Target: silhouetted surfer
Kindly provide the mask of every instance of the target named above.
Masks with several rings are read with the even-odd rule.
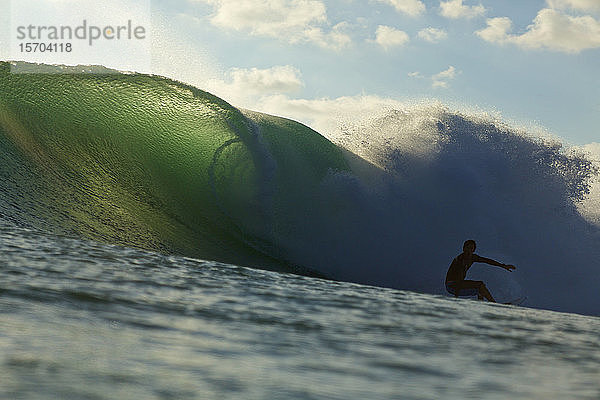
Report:
[[[479,300],[485,298],[491,302],[495,301],[488,289],[482,281],[465,280],[467,272],[474,262],[478,262],[485,263],[503,268],[510,272],[517,268],[513,265],[503,264],[491,259],[482,257],[474,253],[476,248],[476,244],[474,240],[466,240],[463,246],[463,252],[454,259],[447,272],[445,283],[447,291],[456,297],[461,296],[470,296],[477,295]]]

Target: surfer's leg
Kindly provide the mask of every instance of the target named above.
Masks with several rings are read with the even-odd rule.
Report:
[[[457,294],[460,290],[460,294],[464,296],[472,296],[477,295],[479,298],[479,286],[483,283],[479,281],[465,280],[456,283],[456,290]]]
[[[466,280],[460,282],[460,289],[462,289],[466,292],[470,292],[468,289],[475,291],[477,295],[479,300],[483,300],[484,298],[491,302],[495,302],[495,301],[491,294],[485,285],[482,281]]]
[[[489,291],[486,286],[483,282],[481,282],[481,286],[479,288],[479,293],[489,301],[492,302],[496,302],[495,300]]]

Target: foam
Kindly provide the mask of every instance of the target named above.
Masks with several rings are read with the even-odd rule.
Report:
[[[286,242],[290,258],[340,279],[431,293],[443,293],[443,279],[450,260],[460,252],[463,239],[472,238],[478,240],[480,254],[517,265],[517,272],[509,274],[500,269],[484,266],[473,268],[474,277],[485,279],[493,292],[508,299],[527,294],[531,306],[581,312],[597,312],[597,283],[600,277],[600,231],[598,223],[598,174],[590,157],[549,137],[541,138],[501,123],[495,117],[454,113],[438,103],[396,109],[351,123],[347,121],[326,133],[329,138],[346,149],[354,174],[332,172],[323,183],[313,206],[297,205],[303,215],[313,215],[309,221],[298,218],[299,234]],[[335,213],[324,212],[335,208]]]

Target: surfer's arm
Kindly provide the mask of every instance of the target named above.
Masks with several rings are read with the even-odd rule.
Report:
[[[475,259],[473,260],[476,262],[485,263],[493,266],[497,266],[506,269],[507,271],[511,271],[517,268],[513,265],[509,265],[501,263],[492,259],[483,257],[476,255]]]

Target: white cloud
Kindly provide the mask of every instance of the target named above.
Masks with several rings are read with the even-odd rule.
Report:
[[[281,33],[281,29],[295,28],[316,23],[322,23],[327,21],[325,5],[320,1],[309,0],[305,1],[288,1],[282,0],[258,2],[251,0],[219,0],[210,2],[217,6],[216,12],[212,19],[213,24],[223,27],[241,30],[249,30],[252,34],[271,36]]]
[[[450,66],[445,70],[433,75],[430,77],[432,84],[432,88],[449,88],[449,81],[454,80],[460,72],[456,70],[455,66]],[[412,72],[408,74],[409,77],[416,78],[425,78],[421,73],[417,71],[418,72]]]
[[[428,27],[418,32],[418,37],[422,39],[432,43],[436,43],[441,41],[447,38],[447,33],[443,29],[439,29],[431,27]]]
[[[262,112],[292,118],[308,124],[319,132],[324,134],[334,132],[345,122],[352,122],[371,117],[375,114],[384,114],[390,110],[403,108],[405,105],[401,102],[388,98],[371,95],[347,96],[337,98],[305,99],[292,99],[285,95],[267,96],[254,106]]]
[[[320,0],[270,0],[266,1],[246,0],[195,0],[212,4],[215,8],[215,12],[211,19],[211,23],[222,28],[240,31],[247,31],[252,35],[278,38],[291,43],[308,42],[313,43],[325,48],[341,49],[351,43],[351,38],[343,32],[345,24],[337,24],[328,31],[324,28],[329,25],[325,4]]]
[[[563,14],[553,9],[542,9],[528,28],[526,32],[520,35],[508,34],[512,26],[510,19],[505,17],[488,19],[486,28],[476,32],[478,36],[489,42],[502,44],[511,43],[525,49],[546,49],[571,53],[578,53],[583,50],[600,47],[600,22],[589,15],[578,17]]]
[[[484,40],[489,42],[496,43],[502,43],[507,42],[509,38],[507,32],[511,30],[512,26],[512,21],[507,17],[496,17],[487,19],[487,27],[481,30],[474,32]]]
[[[264,69],[253,68],[249,69],[233,68],[227,73],[228,80],[218,79],[207,80],[204,85],[206,90],[239,106],[246,107],[251,107],[257,99],[266,96],[297,92],[304,86],[300,71],[294,67],[289,65],[285,65]]]
[[[340,50],[351,45],[352,41],[349,35],[345,32],[349,25],[347,22],[342,22],[332,27],[331,32],[326,32],[317,27],[308,27],[303,33],[303,38],[298,41],[306,41],[311,42],[325,48],[330,48],[336,50]]]
[[[421,0],[376,0],[378,1],[393,6],[398,12],[407,14],[414,17],[420,15],[426,11],[426,7]]]
[[[449,81],[455,79],[457,72],[454,66],[449,66],[449,68],[439,73],[432,76],[432,86],[435,88],[447,88],[449,85]]]
[[[373,95],[349,96],[345,96],[334,99],[329,98],[311,99],[291,99],[283,95],[271,97],[264,102],[262,108],[278,114],[287,114],[303,120],[314,118],[316,116],[330,116],[334,114],[341,113],[351,116],[359,115],[363,113],[370,114],[375,110],[385,108],[395,107],[402,103],[398,101]]]
[[[456,75],[456,71],[455,67],[451,66],[449,66],[449,68],[439,73],[434,75],[432,78],[434,79],[438,79],[442,80],[447,79],[454,79]]]
[[[379,25],[376,32],[376,37],[375,42],[387,50],[392,47],[401,46],[409,42],[410,39],[407,33],[392,27],[381,25]]]
[[[432,86],[434,88],[448,88],[449,86],[448,82],[444,81],[433,81]]]
[[[475,6],[471,6],[463,5],[463,0],[450,0],[440,2],[440,14],[445,17],[453,19],[466,18],[472,18],[484,15],[485,11],[486,11],[485,7],[480,4]]]
[[[559,9],[570,9],[584,11],[589,12],[600,11],[600,1],[596,0],[547,0],[546,2],[550,8]]]
[[[300,70],[288,65],[283,66],[277,66],[267,69],[256,69],[258,68],[247,69],[233,68],[230,73],[233,80],[232,84],[238,88],[260,93],[284,93],[297,91],[302,88],[303,84],[301,78]]]

